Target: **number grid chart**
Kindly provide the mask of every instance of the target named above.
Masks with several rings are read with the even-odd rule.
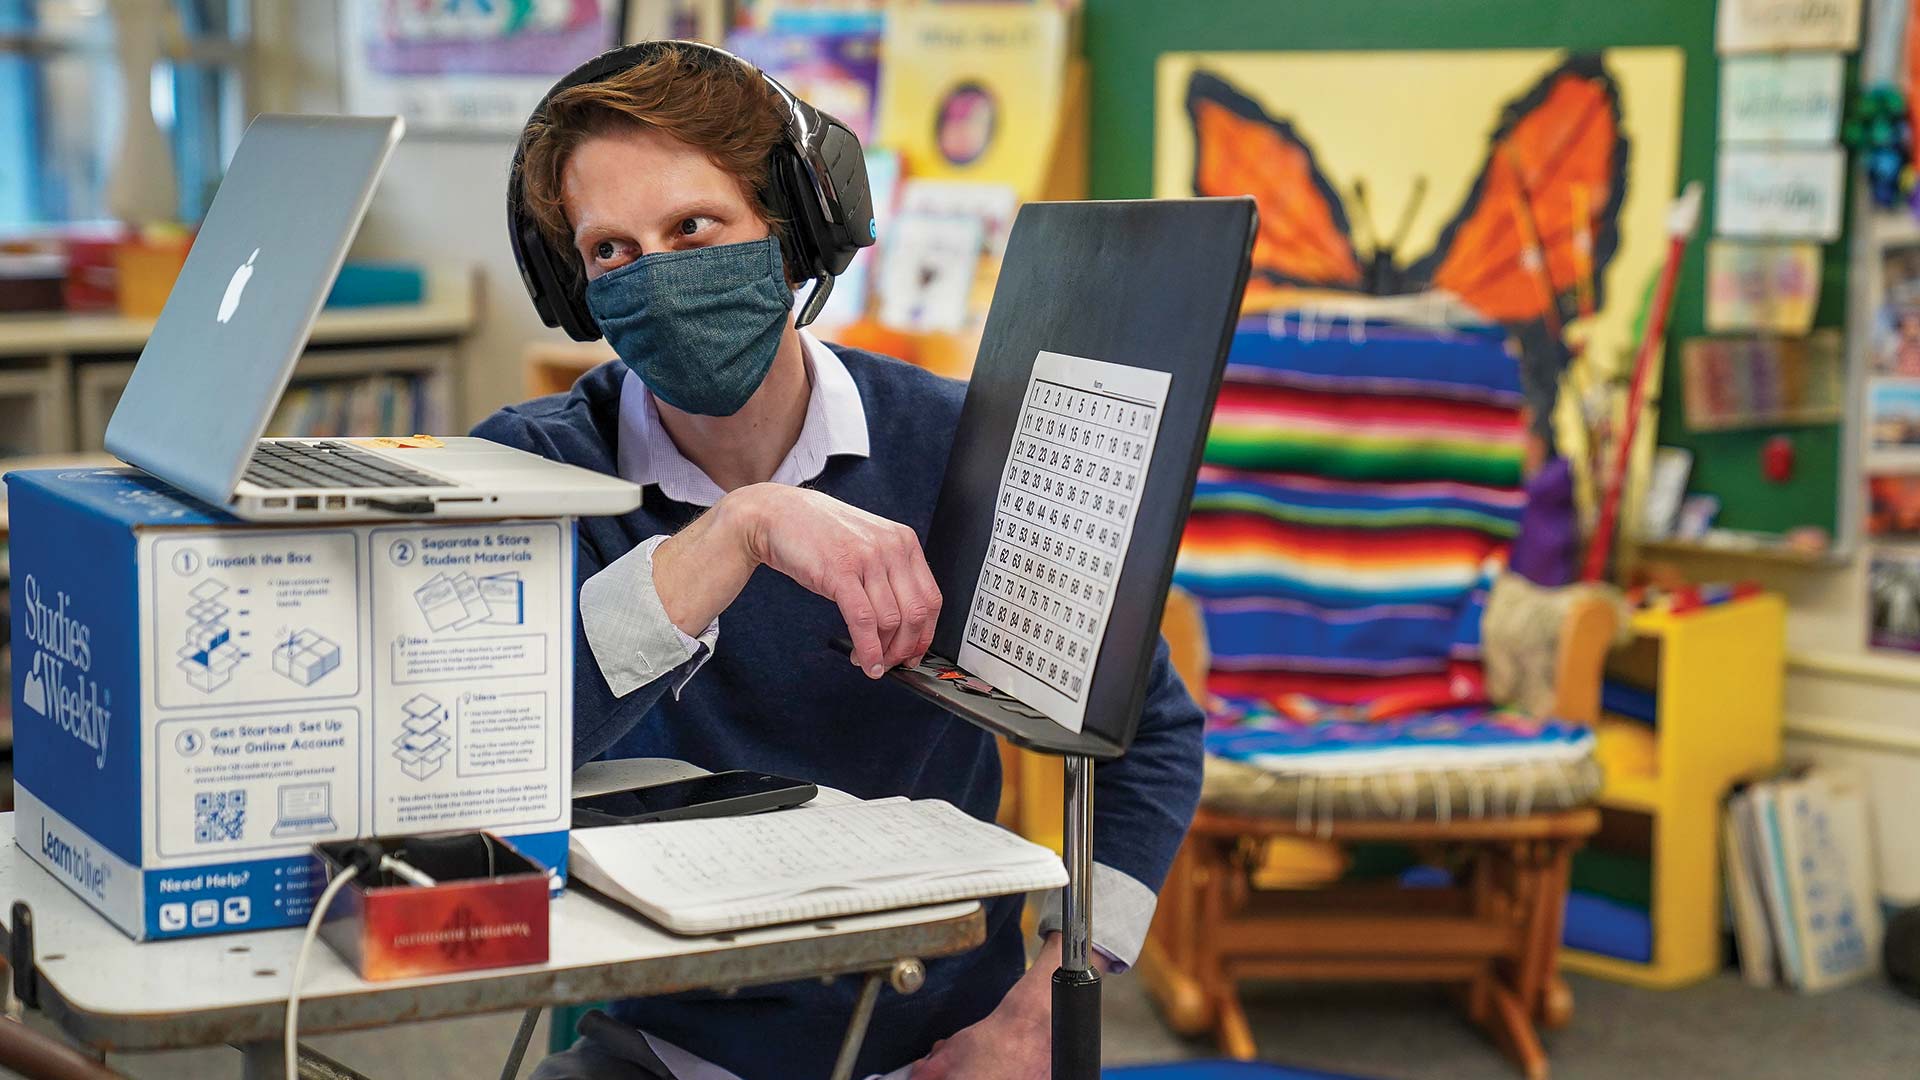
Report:
[[[961,665],[1076,733],[1084,723],[1086,689],[1105,631],[1171,379],[1168,373],[1043,351],[1037,355],[997,493],[993,529],[969,613],[959,658]]]

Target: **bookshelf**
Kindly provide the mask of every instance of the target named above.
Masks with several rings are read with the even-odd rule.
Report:
[[[1646,964],[1569,948],[1560,953],[1565,969],[1655,989],[1676,988],[1709,976],[1722,965],[1721,828],[1723,799],[1736,781],[1766,773],[1777,765],[1781,755],[1785,606],[1780,596],[1768,594],[1675,615],[1664,610],[1638,611],[1631,622],[1633,640],[1610,657],[1608,676],[1654,691],[1656,705],[1651,769],[1626,769],[1610,761],[1600,797],[1604,827],[1591,846],[1605,849],[1610,834],[1640,834],[1650,842],[1652,957]],[[1645,727],[1610,714],[1600,720],[1603,744],[1614,725]]]
[[[57,452],[67,448],[71,437],[70,380],[67,362],[58,356],[0,359],[0,457]]]
[[[51,313],[0,316],[0,433],[28,432],[27,438],[0,440],[0,468],[8,467],[8,458],[24,455],[98,452],[106,425],[155,321],[112,314]],[[343,392],[351,380],[387,380],[382,387],[405,385],[414,406],[392,421],[398,428],[450,430],[457,401],[460,341],[473,329],[478,319],[475,269],[462,263],[429,266],[422,303],[324,309],[318,318],[289,388],[290,397],[309,387],[330,385]],[[356,412],[343,406],[342,415],[382,415],[364,408]]]

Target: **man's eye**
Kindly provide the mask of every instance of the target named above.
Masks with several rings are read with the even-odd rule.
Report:
[[[617,253],[617,246],[610,240],[602,240],[595,246],[594,253],[597,259],[605,260],[614,258]]]
[[[683,219],[680,223],[678,229],[680,235],[690,237],[698,234],[707,223],[711,222],[711,218],[700,216]]]

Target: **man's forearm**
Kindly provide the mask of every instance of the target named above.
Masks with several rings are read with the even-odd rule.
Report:
[[[653,552],[653,578],[655,589],[670,619],[684,634],[697,637],[730,605],[747,583],[758,563],[750,553],[749,540],[753,510],[750,488],[733,491],[680,532],[659,544]]]

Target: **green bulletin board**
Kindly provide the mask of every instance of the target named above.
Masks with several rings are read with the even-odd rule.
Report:
[[[1839,424],[1731,432],[1687,432],[1683,423],[1678,342],[1704,333],[1704,240],[1711,234],[1718,88],[1713,0],[1266,0],[1257,3],[1222,0],[1084,0],[1085,49],[1091,71],[1091,194],[1097,198],[1138,198],[1152,194],[1154,74],[1159,53],[1189,50],[1332,50],[1561,47],[1575,49],[1636,45],[1677,45],[1685,54],[1679,181],[1701,180],[1708,190],[1701,226],[1684,262],[1670,327],[1660,402],[1658,444],[1686,447],[1695,453],[1690,492],[1717,494],[1722,503],[1718,526],[1775,533],[1804,524],[1835,531],[1841,435]],[[1843,239],[1826,247],[1817,327],[1844,325],[1848,243]],[[1783,431],[1796,448],[1796,473],[1786,484],[1771,484],[1761,473],[1761,448],[1769,437]]]

